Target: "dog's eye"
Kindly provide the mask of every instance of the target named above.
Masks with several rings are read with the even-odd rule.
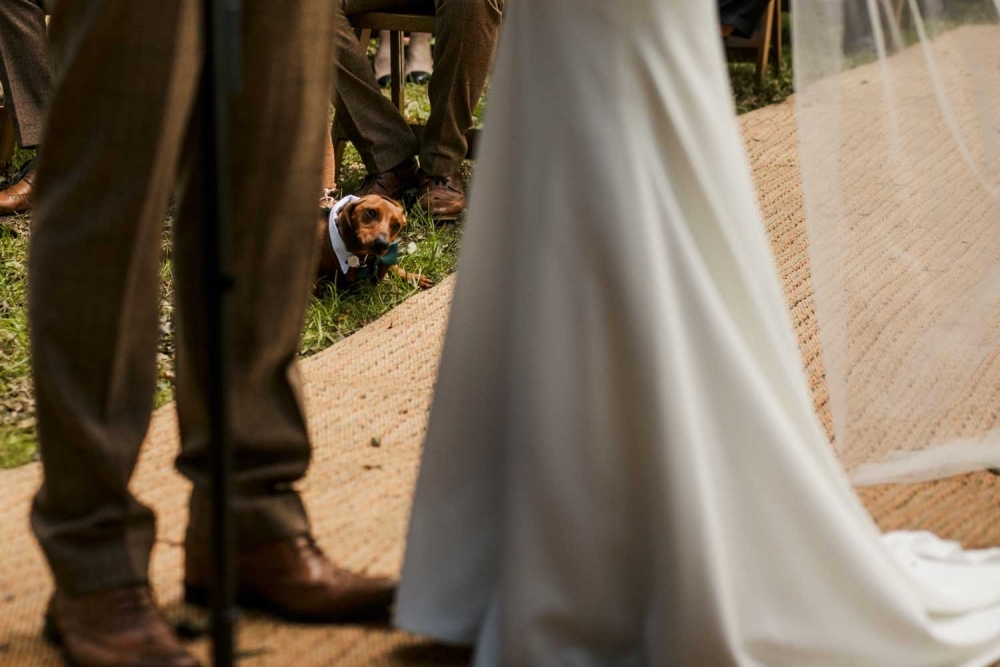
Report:
[[[377,218],[377,213],[375,209],[366,209],[365,214],[368,219],[373,220]]]
[[[398,222],[392,224],[391,228],[393,232],[397,232],[400,230],[401,226]]]

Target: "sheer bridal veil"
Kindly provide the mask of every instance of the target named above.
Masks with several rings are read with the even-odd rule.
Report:
[[[797,0],[792,13],[800,150],[813,283],[837,453],[857,483],[926,479],[1000,466],[1000,28],[995,0]]]

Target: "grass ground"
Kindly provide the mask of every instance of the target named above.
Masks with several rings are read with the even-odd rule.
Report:
[[[16,216],[0,224],[0,468],[14,467],[38,459],[27,326],[27,286],[26,275],[30,226],[29,216]],[[311,300],[299,353],[304,356],[320,351],[356,331],[403,301],[418,290],[390,274],[384,282],[341,292],[330,286]],[[412,209],[400,246],[415,248],[401,257],[402,266],[411,271],[421,272],[438,281],[454,271],[459,249],[462,224],[435,226],[417,209]],[[160,296],[161,334],[158,356],[159,375],[155,402],[158,406],[170,401],[173,395],[172,270],[170,235],[172,219],[168,214],[164,227],[164,255]],[[740,113],[781,101],[791,93],[791,64],[787,60],[781,76],[770,76],[762,86],[756,83],[753,65],[730,65],[736,107]],[[408,85],[406,116],[412,122],[425,121],[429,111],[425,87]],[[343,189],[349,193],[364,178],[364,169],[356,152],[349,148],[341,178]],[[31,153],[19,152],[12,163],[0,172],[0,188],[12,178]],[[467,178],[471,172],[471,163],[462,167]]]

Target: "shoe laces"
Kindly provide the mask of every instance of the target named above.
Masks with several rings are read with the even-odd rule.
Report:
[[[27,177],[31,172],[35,170],[35,158],[32,158],[23,164],[18,171],[16,176],[8,182],[4,187],[8,187],[22,181],[27,181],[29,185],[34,185],[33,180]]]
[[[22,166],[13,182],[14,183],[20,182],[22,180],[27,180],[28,174],[34,170],[35,166],[35,158],[32,158]],[[31,180],[28,180],[28,184],[33,184]]]

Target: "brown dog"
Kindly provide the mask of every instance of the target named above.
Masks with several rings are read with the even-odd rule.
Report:
[[[332,281],[341,286],[351,285],[364,280],[379,281],[390,271],[403,279],[424,289],[434,285],[430,279],[418,274],[408,272],[398,265],[398,237],[406,223],[405,211],[397,201],[378,195],[367,195],[363,197],[348,196],[337,202],[328,216],[324,212],[317,231],[321,248],[319,271],[319,282]]]

